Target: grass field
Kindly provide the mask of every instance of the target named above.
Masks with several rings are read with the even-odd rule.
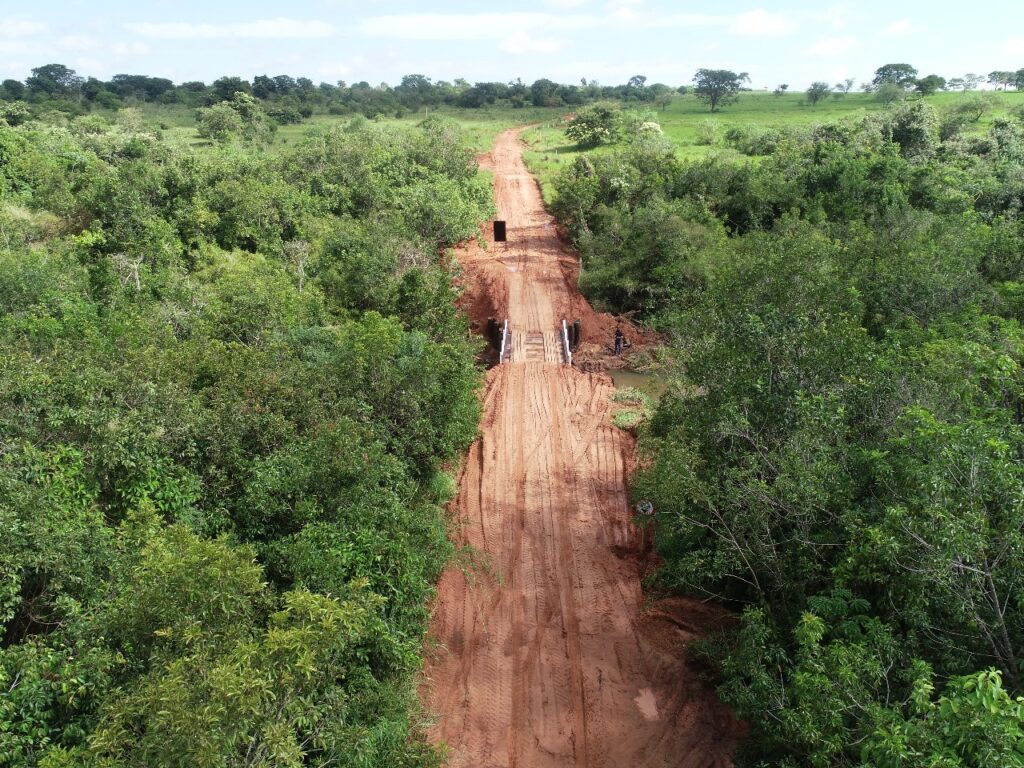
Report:
[[[468,145],[477,152],[485,152],[490,148],[496,135],[502,131],[514,126],[535,123],[553,123],[567,111],[563,108],[526,108],[520,109],[500,108],[464,109],[445,107],[410,114],[402,118],[375,120],[371,122],[403,130],[416,126],[427,116],[438,116],[456,121],[465,132]],[[145,104],[140,106],[143,122],[152,129],[158,129],[166,142],[200,146],[208,143],[197,135],[194,109],[188,107]],[[299,141],[313,128],[318,126],[344,124],[353,119],[352,115],[333,115],[318,114],[300,124],[282,125],[275,131],[270,149],[279,149]],[[117,117],[115,112],[98,112],[111,121]]]
[[[652,110],[665,135],[675,146],[677,156],[684,159],[698,159],[712,153],[740,155],[721,145],[721,137],[731,126],[798,127],[854,119],[889,108],[876,101],[874,94],[852,93],[840,99],[830,98],[813,107],[805,104],[803,94],[793,93],[777,97],[769,93],[743,93],[738,102],[711,114],[706,105],[690,95],[675,99],[665,108]],[[547,120],[524,135],[529,147],[525,157],[528,165],[540,179],[546,199],[550,202],[551,181],[558,172],[580,154],[581,150],[565,137],[561,121],[557,118]],[[1005,117],[1024,105],[1024,92],[989,94],[996,106],[972,127],[975,132],[985,132],[997,117]],[[958,102],[978,94],[941,93],[928,97],[928,102],[941,111],[954,107]],[[698,134],[712,127],[718,139],[711,145],[698,143]],[[602,152],[613,151],[614,147],[604,147],[591,151]]]
[[[887,109],[870,94],[852,93],[840,99],[829,98],[812,107],[806,104],[802,92],[775,97],[772,93],[742,93],[738,101],[714,114],[692,95],[677,97],[664,107],[637,105],[638,111],[651,112],[681,159],[698,159],[712,153],[739,155],[721,145],[721,136],[732,126],[797,127],[853,119]],[[379,120],[380,124],[403,130],[416,126],[426,115],[437,115],[456,121],[465,131],[468,145],[476,152],[487,151],[498,132],[517,125],[537,124],[523,135],[529,147],[525,155],[527,163],[540,179],[546,198],[550,201],[553,177],[582,151],[564,135],[562,119],[571,109],[564,108],[485,108],[479,109],[435,108],[396,119]],[[146,104],[142,109],[144,122],[160,130],[166,141],[197,145],[206,143],[196,135],[194,109]],[[314,126],[347,123],[353,116],[317,115],[301,124],[281,126],[274,135],[270,150],[281,149],[299,140]],[[1024,92],[988,93],[996,106],[971,128],[979,133],[987,130],[994,120],[1024,106]],[[977,94],[939,93],[927,98],[928,102],[941,111]],[[700,135],[712,133],[718,138],[710,145],[700,141]],[[609,152],[613,147],[604,147],[593,151]]]

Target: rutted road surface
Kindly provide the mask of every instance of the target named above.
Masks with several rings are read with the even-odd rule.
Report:
[[[472,446],[461,480],[457,508],[463,540],[484,556],[486,572],[451,569],[441,579],[431,635],[438,645],[429,656],[423,693],[426,705],[438,718],[432,737],[449,745],[452,768],[579,766],[730,766],[737,725],[685,662],[685,645],[715,613],[683,600],[645,613],[639,580],[640,545],[627,508],[626,476],[634,448],[630,436],[610,426],[611,379],[570,369],[561,362],[557,331],[563,318],[596,317],[575,289],[576,258],[558,239],[536,185],[522,162],[518,130],[502,134],[484,164],[494,171],[498,215],[509,222],[509,248],[491,243],[486,251],[470,244],[459,253],[477,300],[497,317],[508,317],[513,336],[511,359],[489,372],[481,439]]]

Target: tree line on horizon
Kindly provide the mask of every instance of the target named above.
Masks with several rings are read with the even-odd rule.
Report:
[[[108,80],[82,76],[64,64],[49,64],[33,69],[25,80],[8,79],[0,82],[0,100],[27,102],[77,114],[94,109],[114,109],[137,103],[208,107],[233,98],[235,93],[244,93],[273,106],[268,112],[281,122],[296,122],[317,112],[340,114],[362,113],[368,117],[399,114],[435,106],[477,108],[501,103],[515,108],[528,107],[572,106],[603,99],[650,102],[666,98],[678,90],[661,83],[649,83],[644,75],[632,76],[625,84],[609,86],[583,78],[579,84],[561,84],[543,77],[528,85],[520,79],[507,82],[480,82],[472,84],[463,79],[435,81],[422,74],[404,75],[398,85],[338,81],[317,83],[305,77],[259,75],[250,80],[235,76],[222,76],[209,84],[199,81],[176,83],[167,78],[118,73]]]
[[[174,82],[167,78],[135,74],[117,74],[108,80],[82,76],[64,64],[54,63],[34,68],[25,80],[7,79],[0,82],[0,101],[21,102],[39,108],[81,115],[94,109],[112,110],[140,103],[208,107],[231,100],[240,92],[262,101],[269,117],[279,124],[298,123],[315,113],[401,116],[411,111],[440,106],[475,108],[499,105],[514,108],[576,106],[607,100],[665,105],[674,95],[691,92],[714,111],[735,100],[739,92],[748,89],[749,75],[724,69],[698,69],[691,85],[670,86],[663,83],[648,83],[648,77],[635,75],[622,85],[603,85],[595,80],[581,79],[579,84],[562,84],[543,77],[528,85],[521,80],[470,83],[462,78],[435,81],[422,74],[404,75],[398,85],[338,81],[317,83],[306,77],[257,75],[251,81],[237,76],[223,76],[208,84],[201,81]],[[910,91],[926,96],[941,90],[975,91],[984,81],[997,89],[1024,89],[1024,67],[1015,71],[995,70],[986,77],[972,73],[949,79],[933,74],[919,78],[917,69],[906,63],[890,63],[877,69],[873,79],[860,86],[866,92],[877,92],[879,100],[889,103]],[[833,85],[817,80],[806,91],[808,102],[813,105],[830,94],[838,98],[850,93],[855,81],[851,78]],[[779,97],[789,90],[789,84],[780,84],[773,92]]]

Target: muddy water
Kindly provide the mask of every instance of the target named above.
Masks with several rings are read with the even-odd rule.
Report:
[[[628,388],[635,388],[652,398],[656,400],[662,396],[668,387],[667,379],[664,375],[655,373],[645,373],[623,370],[609,370],[608,373],[611,377],[617,390]]]

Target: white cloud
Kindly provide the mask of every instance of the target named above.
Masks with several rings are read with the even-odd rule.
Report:
[[[762,10],[753,10],[736,16],[730,25],[730,29],[733,33],[741,36],[760,37],[776,37],[786,35],[795,29],[795,23],[787,17],[779,14],[775,14]]]
[[[511,35],[539,29],[560,30],[591,28],[600,24],[599,17],[584,15],[572,15],[562,16],[540,13],[496,13],[460,14],[420,13],[370,17],[362,20],[357,27],[363,34],[372,37],[387,37],[408,40],[460,40],[464,41],[485,40],[503,40]]]
[[[1003,47],[1003,52],[1009,56],[1024,57],[1024,37],[1013,37],[1006,41]]]
[[[0,54],[5,55],[10,55],[25,54],[35,50],[35,46],[30,45],[28,42],[20,40],[6,40],[0,39]]]
[[[658,26],[691,27],[723,26],[729,24],[731,20],[729,17],[689,13],[668,15],[659,20]]]
[[[829,77],[832,82],[837,82],[844,81],[850,77],[850,72],[848,67],[840,65],[829,71]]]
[[[551,38],[536,37],[526,32],[521,31],[512,33],[499,43],[498,48],[504,52],[516,55],[535,53],[554,53],[560,51],[563,47],[563,41]]]
[[[118,56],[138,56],[150,54],[151,49],[148,45],[139,41],[134,41],[130,42],[116,42],[111,47],[111,51]]]
[[[346,78],[351,75],[353,71],[352,67],[344,63],[335,63],[319,67],[318,74],[324,77],[336,80]]]
[[[755,11],[737,16],[712,15],[691,13],[665,14],[644,12],[636,0],[615,0],[606,6],[605,14],[558,14],[538,12],[426,13],[394,14],[366,17],[357,24],[357,30],[365,36],[417,41],[510,41],[509,46],[518,48],[527,33],[534,36],[602,29],[620,30],[628,27],[635,29],[678,27],[690,28],[716,26],[729,27],[737,34],[752,36],[773,36],[787,33],[796,26],[786,17],[761,11]],[[553,50],[556,38],[545,36],[541,46],[546,51]]]
[[[839,30],[846,28],[852,20],[853,12],[850,6],[844,3],[829,7],[824,11],[816,15],[817,19],[832,29]]]
[[[46,25],[39,22],[24,20],[5,19],[0,21],[0,37],[15,38],[38,34],[46,30]]]
[[[857,40],[855,36],[851,35],[822,38],[818,40],[805,50],[808,55],[820,57],[831,57],[841,55],[845,53],[856,46]]]
[[[162,39],[271,38],[321,38],[331,36],[335,30],[334,26],[326,22],[316,20],[306,21],[282,18],[227,24],[189,23],[185,22],[155,23],[136,23],[124,25],[129,30],[144,37]]]
[[[912,34],[923,30],[923,27],[917,24],[910,19],[900,19],[887,24],[881,31],[883,35],[895,36]]]
[[[99,42],[94,38],[82,35],[67,35],[58,39],[57,43],[57,47],[64,51],[86,51],[93,50],[99,46]]]
[[[585,4],[587,0],[547,0],[548,5],[561,9],[571,9],[580,7]]]

